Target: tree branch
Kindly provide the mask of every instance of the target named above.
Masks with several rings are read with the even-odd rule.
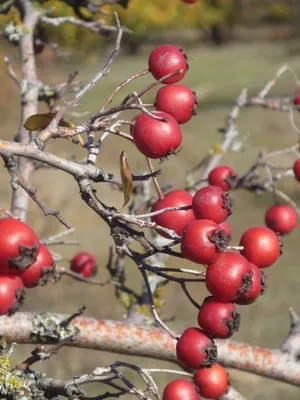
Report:
[[[23,24],[26,29],[26,33],[20,38],[20,48],[22,68],[22,80],[20,84],[21,90],[21,102],[22,106],[20,127],[17,139],[18,142],[24,144],[30,142],[30,132],[26,131],[23,125],[28,117],[37,113],[38,107],[38,102],[39,88],[36,71],[35,54],[34,55],[33,38],[34,30],[39,17],[39,13],[32,2],[29,0],[19,0],[19,3],[22,9],[24,15]],[[14,215],[19,217],[25,221],[28,208],[29,198],[28,194],[24,191],[22,187],[18,187],[13,193],[11,210]],[[20,157],[18,160],[18,169],[21,171],[25,181],[30,182],[30,177],[34,169],[34,166],[31,160]]]
[[[147,357],[177,362],[175,349],[176,341],[171,336],[161,329],[132,325],[120,322],[104,320],[99,320],[83,317],[76,317],[72,323],[72,327],[79,329],[74,342],[71,346],[131,355]],[[219,361],[227,367],[238,369],[295,385],[300,387],[300,363],[296,362],[292,356],[275,349],[271,350],[229,340],[216,340],[219,356]],[[49,318],[54,315],[58,321],[66,320],[69,316],[58,314],[48,314],[44,316],[37,313],[19,312],[10,317],[6,316],[0,317],[0,330],[5,331],[11,340],[20,343],[52,343],[53,339],[49,338],[44,330],[37,334],[36,325],[37,318]]]

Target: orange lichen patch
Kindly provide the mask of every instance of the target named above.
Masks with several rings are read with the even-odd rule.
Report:
[[[268,350],[261,348],[254,348],[253,351],[253,355],[255,363],[261,363],[262,359],[263,361],[263,363],[266,364],[270,365],[274,364],[273,354]]]
[[[170,350],[175,352],[176,342],[171,336],[161,331],[152,329],[148,333],[148,337],[149,341],[155,345],[156,343],[161,347],[165,349],[170,349]]]
[[[75,318],[73,321],[73,324],[78,328],[83,330],[87,330],[86,329],[90,324],[89,325],[88,321],[80,319]]]
[[[135,329],[129,326],[129,325],[127,326],[123,324],[116,324],[114,331],[114,335],[117,340],[121,340],[127,336],[131,337],[135,337]]]
[[[273,365],[276,360],[274,360],[274,354],[269,350],[258,347],[251,347],[247,345],[241,345],[233,343],[228,343],[228,349],[229,351],[234,353],[238,353],[238,356],[244,360],[253,360],[253,363],[257,365],[257,366],[266,365]]]
[[[136,328],[135,331],[135,336],[140,340],[142,340],[144,336],[145,330],[146,329],[140,328]]]
[[[246,345],[241,345],[229,342],[228,345],[228,347],[229,351],[236,352],[234,353],[238,352],[240,357],[248,357],[249,353],[249,347]]]
[[[10,142],[5,141],[1,141],[0,144],[0,148],[4,148],[8,147],[9,143]]]

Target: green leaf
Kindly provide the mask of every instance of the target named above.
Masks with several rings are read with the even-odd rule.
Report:
[[[132,174],[129,167],[127,160],[127,156],[125,152],[123,150],[120,156],[120,171],[122,182],[122,188],[124,197],[124,201],[123,205],[121,209],[125,207],[125,206],[129,201],[130,200],[133,188],[133,181]]]
[[[57,113],[53,113],[49,112],[49,113],[34,114],[28,118],[27,119],[24,124],[25,129],[33,131],[42,131],[48,127],[48,126],[55,117]],[[74,124],[70,120],[60,119],[62,120],[58,123],[60,127],[73,128]]]

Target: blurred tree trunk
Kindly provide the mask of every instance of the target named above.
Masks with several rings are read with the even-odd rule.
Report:
[[[217,46],[219,46],[223,44],[225,40],[225,37],[222,25],[223,24],[219,23],[211,26],[211,39],[213,43]],[[217,9],[218,7],[219,9],[219,1],[217,0],[210,0],[209,2],[210,6]]]
[[[211,26],[210,34],[212,42],[216,45],[219,46],[233,37],[233,33],[234,27],[241,13],[243,2],[242,0],[234,0],[233,9],[231,13],[227,15],[224,19],[226,19],[221,23],[215,24]],[[209,5],[216,9],[221,8],[221,4],[220,4],[219,0],[209,0]]]
[[[291,23],[292,27],[292,39],[289,48],[290,53],[295,54],[299,54],[300,50],[299,40],[300,34],[300,4],[299,0],[294,0],[291,5],[292,9],[292,15],[293,15]]]

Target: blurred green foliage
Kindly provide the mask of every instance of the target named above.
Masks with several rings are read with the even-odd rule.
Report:
[[[88,50],[103,41],[103,36],[97,35],[88,31],[87,29],[70,24],[64,24],[59,27],[41,25],[46,32],[45,34],[48,42],[54,42],[63,47],[68,48],[75,48],[81,50],[83,49]],[[79,18],[76,8],[73,7],[66,2],[61,0],[50,0],[45,2],[35,2],[35,6],[39,8],[53,10],[47,15],[50,17],[64,17],[71,16],[69,17]],[[92,14],[86,7],[80,7],[79,10],[81,14],[80,19],[93,20],[103,19],[102,15],[99,13]],[[8,24],[12,19],[16,21],[16,13],[10,11],[6,14],[0,15],[0,29],[2,30],[6,24]]]
[[[220,43],[225,38],[230,38],[233,26],[238,23],[247,25],[247,21],[251,20],[251,25],[263,22],[276,23],[289,22],[293,15],[293,8],[288,0],[266,1],[263,5],[255,0],[250,0],[246,3],[239,0],[199,0],[193,4],[184,3],[183,0],[122,0],[116,5],[110,4],[103,6],[93,4],[91,0],[36,0],[35,5],[40,8],[49,10],[48,17],[71,17],[78,18],[84,21],[99,21],[110,25],[114,23],[113,11],[117,11],[122,24],[132,31],[133,35],[124,39],[133,45],[132,50],[155,33],[156,37],[168,29],[200,29],[206,32],[217,44],[219,35]],[[101,47],[104,42],[105,37],[89,32],[87,29],[69,24],[64,24],[59,27],[47,26],[41,27],[45,30],[48,41],[57,43],[61,47],[88,51]],[[10,21],[17,18],[10,10],[8,14],[0,15],[0,30]]]
[[[185,3],[181,0],[129,0],[128,7],[125,8],[120,5],[107,5],[103,7],[93,8],[93,12],[90,12],[88,0],[50,0],[46,1],[40,0],[35,3],[37,7],[52,10],[48,15],[50,17],[64,17],[69,16],[88,21],[93,21],[100,20],[109,24],[114,24],[113,11],[117,11],[122,24],[133,31],[136,38],[141,39],[155,31],[155,32],[169,28],[200,28],[209,29],[212,25],[221,24],[236,17],[237,11],[234,0],[220,0],[216,1],[206,0],[200,0],[194,4],[189,4]],[[49,41],[58,43],[60,46],[81,49],[89,49],[94,46],[98,45],[103,41],[103,37],[91,33],[85,29],[71,24],[64,24],[58,28],[50,26],[46,26],[47,37]],[[11,20],[11,13],[4,15],[0,15],[0,29]]]
[[[207,0],[200,0],[193,4],[189,4],[185,3],[181,0],[154,0],[150,1],[144,0],[130,0],[128,8],[126,10],[117,5],[113,7],[118,13],[123,24],[133,31],[137,35],[145,35],[152,30],[160,30],[168,28],[210,28],[212,25],[222,23],[235,15],[237,11],[234,0],[221,0],[214,2]],[[108,18],[108,22],[112,22],[111,18]]]
[[[292,15],[292,11],[290,6],[284,2],[280,1],[282,2],[275,2],[271,4],[269,4],[266,8],[266,19],[270,21],[271,22],[284,22],[290,19],[291,15]]]

